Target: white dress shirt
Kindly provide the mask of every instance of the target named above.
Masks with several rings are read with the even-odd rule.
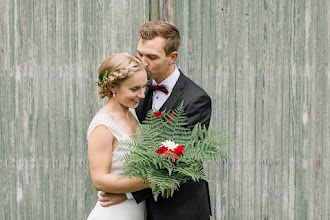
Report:
[[[152,109],[158,111],[163,105],[171,94],[176,83],[180,75],[180,73],[177,67],[175,65],[175,69],[173,73],[163,81],[159,84],[154,80],[152,80],[152,85],[165,85],[168,91],[168,95],[163,92],[158,90],[153,91],[152,105]]]

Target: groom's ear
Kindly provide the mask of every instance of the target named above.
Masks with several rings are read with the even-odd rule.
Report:
[[[178,55],[177,51],[175,51],[171,53],[170,56],[169,64],[174,64],[176,60]]]

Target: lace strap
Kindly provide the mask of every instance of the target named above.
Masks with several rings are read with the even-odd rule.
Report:
[[[104,114],[100,114],[95,116],[89,126],[87,134],[87,140],[88,140],[90,135],[92,132],[97,126],[102,125],[106,126],[112,134],[116,137],[118,141],[123,138],[124,138],[125,134],[120,131],[117,126],[114,122],[108,115]]]

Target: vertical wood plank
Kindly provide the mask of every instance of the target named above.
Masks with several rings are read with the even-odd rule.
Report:
[[[173,6],[173,0],[159,0],[159,19],[162,20],[173,22],[173,11],[174,13]]]
[[[160,20],[160,0],[149,0],[149,20]]]

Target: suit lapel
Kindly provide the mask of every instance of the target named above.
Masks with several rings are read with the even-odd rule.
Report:
[[[152,108],[152,102],[153,92],[147,87],[146,86],[145,97],[145,98],[140,100],[139,106],[136,109],[136,113],[141,124],[143,122],[146,116],[148,111]],[[149,85],[151,84],[151,81],[150,81],[146,84]]]
[[[145,117],[147,113],[152,107],[152,101],[153,95],[153,91],[151,90],[147,87],[146,91],[145,100],[146,100],[145,107],[145,115],[144,115]]]
[[[180,70],[180,75],[177,82],[176,83],[171,93],[171,94],[163,105],[160,109],[160,111],[163,111],[165,109],[169,110],[178,107],[173,105],[177,104],[176,103],[178,99],[181,95],[183,91],[182,91],[184,87],[186,82],[186,78]]]

